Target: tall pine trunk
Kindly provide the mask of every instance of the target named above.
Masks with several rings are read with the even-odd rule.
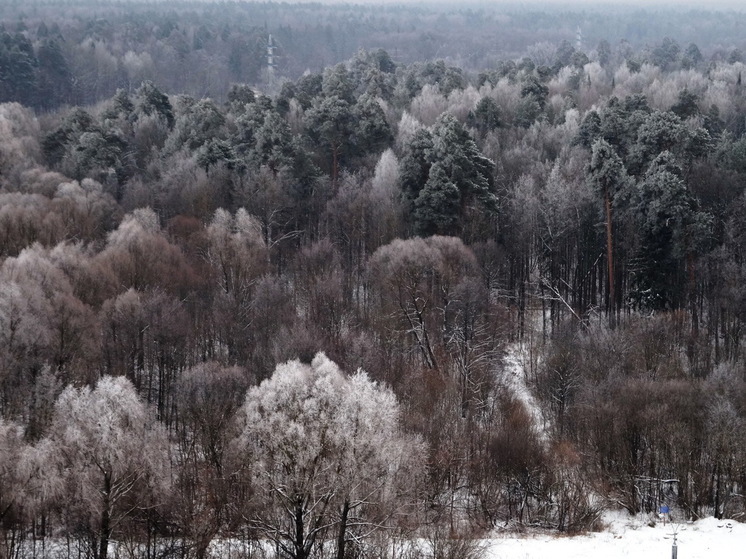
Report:
[[[604,193],[605,202],[606,224],[607,263],[608,277],[608,301],[609,323],[610,328],[615,328],[616,324],[616,305],[613,250],[612,205],[611,197],[608,188]]]

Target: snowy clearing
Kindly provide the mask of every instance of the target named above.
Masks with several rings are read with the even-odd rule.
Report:
[[[508,345],[504,360],[504,372],[503,381],[516,397],[525,407],[533,421],[534,425],[542,440],[546,443],[549,439],[548,425],[543,416],[539,404],[529,388],[527,371],[531,358],[525,343],[513,343]]]
[[[673,539],[673,531],[677,529],[678,559],[699,559],[743,556],[746,543],[746,525],[730,520],[703,519],[695,523],[667,524],[658,523],[653,527],[647,526],[647,519],[642,517],[631,518],[624,513],[607,515],[608,529],[602,532],[573,537],[558,536],[555,532],[517,537],[513,534],[496,534],[489,547],[488,558],[493,559],[568,559],[670,558]]]

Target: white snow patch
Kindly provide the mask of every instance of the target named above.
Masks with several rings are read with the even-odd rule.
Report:
[[[512,343],[508,345],[504,359],[504,372],[503,381],[505,385],[525,407],[533,421],[534,426],[541,441],[549,442],[549,432],[548,425],[541,411],[539,404],[528,386],[528,370],[530,370],[531,356],[530,352],[524,343]]]
[[[604,516],[609,528],[603,532],[571,537],[567,537],[553,533],[530,534],[525,537],[498,534],[492,539],[486,559],[610,559],[649,558],[668,559],[672,555],[673,533],[677,532],[677,550],[679,559],[706,559],[712,557],[735,557],[743,555],[743,549],[746,544],[746,525],[732,520],[719,520],[709,518],[693,523],[648,525],[648,517],[630,517],[625,513],[610,513]]]

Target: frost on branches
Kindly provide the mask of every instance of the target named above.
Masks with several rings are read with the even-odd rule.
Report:
[[[245,424],[238,440],[257,487],[263,488],[258,509],[262,514],[254,519],[255,526],[293,559],[307,559],[320,546],[336,541],[336,557],[344,558],[346,545],[357,545],[368,535],[379,528],[390,526],[409,500],[406,492],[417,486],[415,472],[424,461],[424,447],[418,440],[403,433],[399,426],[399,409],[394,393],[371,380],[363,370],[347,377],[324,353],[318,353],[309,366],[296,360],[278,366],[272,377],[248,392],[244,406]]]
[[[66,508],[70,523],[82,527],[92,535],[97,549],[92,549],[95,559],[106,559],[111,538],[128,517],[156,506],[169,489],[164,486],[168,464],[168,445],[165,430],[155,421],[129,381],[122,377],[106,377],[101,379],[93,389],[86,387],[79,389],[70,386],[63,391],[56,403],[51,428],[51,439],[58,453],[57,463],[61,478],[70,496]]]

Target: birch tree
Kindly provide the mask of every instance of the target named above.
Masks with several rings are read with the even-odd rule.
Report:
[[[622,161],[611,146],[603,138],[595,141],[592,147],[592,156],[589,168],[589,182],[603,198],[606,232],[606,245],[608,292],[608,309],[610,326],[614,327],[616,323],[616,302],[614,256],[613,210],[616,195],[627,186],[628,176]]]

